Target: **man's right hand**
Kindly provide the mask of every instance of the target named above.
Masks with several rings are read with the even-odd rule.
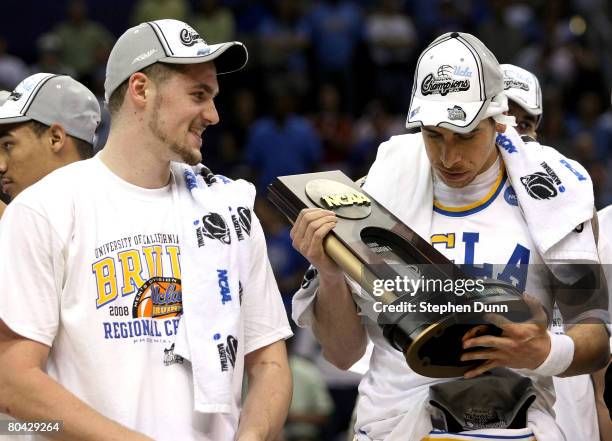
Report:
[[[333,229],[337,222],[334,212],[318,208],[310,208],[301,210],[290,232],[293,247],[305,257],[310,263],[316,267],[321,278],[337,278],[343,275],[341,268],[325,253],[323,246],[323,241],[329,232]]]
[[[312,328],[323,349],[323,356],[330,362],[340,369],[347,370],[364,355],[367,342],[365,331],[342,270],[325,252],[323,245],[324,239],[337,223],[337,218],[333,212],[317,208],[302,209],[299,214],[290,233],[293,243],[293,247],[307,259],[318,269],[320,281],[314,304],[314,318]]]

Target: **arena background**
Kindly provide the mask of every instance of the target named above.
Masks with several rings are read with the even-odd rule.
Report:
[[[221,123],[205,131],[203,148],[204,162],[216,173],[249,179],[257,184],[260,196],[256,209],[267,235],[270,258],[289,312],[291,299],[307,264],[291,247],[287,225],[261,197],[273,176],[339,168],[354,179],[366,174],[380,142],[403,132],[416,57],[428,42],[446,31],[463,31],[475,34],[494,52],[500,63],[514,63],[538,75],[544,95],[544,116],[538,132],[542,142],[583,163],[594,180],[597,209],[612,203],[612,112],[610,105],[612,82],[612,2],[605,0],[514,1],[496,0],[412,0],[310,1],[288,0],[264,1],[238,0],[97,0],[83,1],[3,0],[0,33],[0,89],[11,90],[25,76],[40,71],[70,74],[91,88],[102,102],[106,59],[115,39],[131,25],[160,18],[178,18],[191,24],[209,43],[238,39],[247,45],[251,59],[242,73],[220,77],[221,93],[217,100]],[[335,370],[323,361],[312,337],[301,333],[292,340],[292,362],[297,388],[285,437],[289,440],[342,440],[352,410],[358,378]],[[109,125],[106,112],[97,147],[102,148]]]

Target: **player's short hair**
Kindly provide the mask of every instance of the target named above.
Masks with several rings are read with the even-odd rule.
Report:
[[[182,65],[169,64],[157,62],[140,70],[139,72],[143,73],[158,85],[162,84],[168,80],[173,72],[177,72],[181,69]],[[109,98],[107,106],[112,120],[117,115],[123,103],[128,86],[129,78],[128,78],[115,89]]]
[[[71,138],[77,150],[78,155],[82,159],[87,159],[93,157],[93,145],[85,141],[70,135],[66,135]],[[34,120],[31,120],[26,123],[33,133],[39,138],[51,127],[47,125]]]

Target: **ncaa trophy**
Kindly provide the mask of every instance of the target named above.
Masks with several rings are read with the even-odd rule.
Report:
[[[327,254],[376,301],[384,306],[377,319],[385,337],[393,347],[403,353],[410,368],[421,375],[438,378],[459,376],[481,362],[477,360],[461,361],[463,337],[467,331],[500,335],[502,330],[485,322],[482,312],[474,312],[473,305],[477,302],[496,307],[507,318],[513,321],[524,321],[531,317],[529,309],[518,290],[511,285],[497,280],[480,280],[483,290],[468,292],[461,296],[449,294],[440,290],[431,292],[420,290],[405,293],[390,289],[374,289],[375,281],[404,279],[440,282],[437,286],[448,281],[473,280],[437,250],[397,218],[340,171],[331,171],[278,177],[268,186],[268,199],[293,223],[302,209],[318,207],[332,211],[337,215],[337,224],[324,240],[324,247]],[[417,308],[398,307],[403,304],[417,305],[424,301],[430,305],[454,304],[453,312],[440,313],[440,308],[423,311]]]

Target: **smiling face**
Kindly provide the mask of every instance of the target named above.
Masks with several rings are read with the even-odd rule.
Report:
[[[38,136],[31,128],[28,122],[9,126],[0,126],[0,183],[3,192],[7,194],[13,199],[22,191],[42,178],[54,169],[54,161],[52,153],[46,144],[44,136]]]
[[[200,150],[202,143],[202,133],[207,127],[218,123],[219,117],[213,100],[219,92],[215,65],[211,62],[199,64],[185,65],[173,71],[168,79],[157,85],[155,97],[149,113],[148,127],[156,138],[168,147],[168,160],[181,161],[191,165],[201,162],[202,158]]]
[[[422,133],[428,158],[437,176],[447,185],[454,188],[461,188],[469,184],[480,173],[488,169],[495,161],[498,156],[498,151],[495,145],[496,127],[500,132],[503,128],[496,124],[488,117],[479,123],[473,131],[465,134],[457,133],[447,129],[434,126],[426,126],[422,128]]]

